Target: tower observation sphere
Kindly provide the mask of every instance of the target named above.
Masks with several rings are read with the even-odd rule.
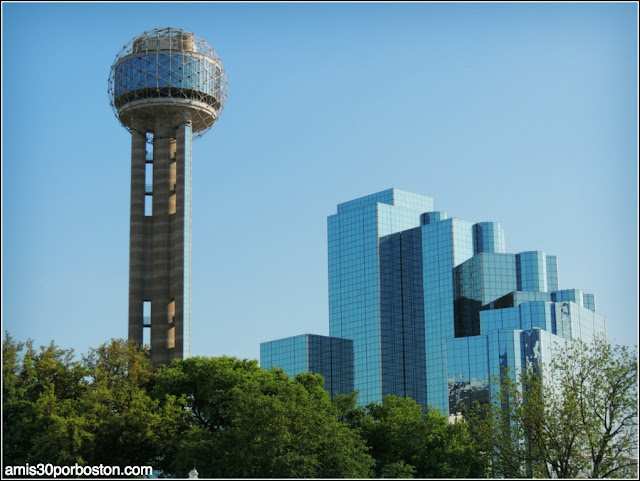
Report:
[[[122,48],[111,68],[108,83],[110,103],[118,120],[131,133],[131,185],[128,336],[132,341],[150,346],[151,361],[157,366],[190,355],[191,305],[191,220],[192,140],[201,136],[213,126],[223,110],[227,94],[226,75],[220,59],[206,42],[190,32],[174,28],[158,28],[144,33],[132,40]]]
[[[173,125],[186,120],[191,121],[195,139],[209,130],[217,120],[224,107],[227,93],[226,75],[222,63],[212,47],[207,42],[193,34],[180,29],[170,28],[160,28],[146,32],[130,41],[121,50],[111,68],[108,87],[111,104],[115,114],[125,128],[132,130],[141,121],[147,126],[153,126],[159,123]]]

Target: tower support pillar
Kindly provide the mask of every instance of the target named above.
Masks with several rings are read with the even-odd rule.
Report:
[[[139,343],[143,343],[143,302],[145,298],[145,293],[147,246],[147,220],[145,216],[145,185],[146,155],[146,135],[136,130],[131,131],[131,188],[130,211],[130,246],[129,269],[129,324],[128,331],[129,339]]]

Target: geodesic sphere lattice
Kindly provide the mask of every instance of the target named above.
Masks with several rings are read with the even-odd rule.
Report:
[[[191,33],[176,28],[162,28],[145,32],[124,46],[111,67],[108,86],[110,102],[116,116],[126,129],[145,131],[161,126],[176,126],[186,121],[191,121],[195,138],[200,137],[213,126],[223,109],[227,94],[226,74],[219,58],[213,49],[203,40]]]

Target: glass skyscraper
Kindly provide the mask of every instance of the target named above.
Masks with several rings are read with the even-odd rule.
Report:
[[[507,366],[515,375],[525,363],[547,361],[554,345],[575,338],[589,339],[596,333],[605,333],[605,319],[595,312],[595,296],[575,289],[559,291],[557,258],[538,251],[506,254],[504,232],[497,222],[474,223],[450,217],[445,213],[433,210],[433,198],[394,189],[390,189],[338,205],[337,213],[328,217],[329,309],[330,337],[353,340],[354,388],[359,390],[359,403],[379,402],[388,394],[411,397],[423,406],[432,405],[445,414],[455,414],[460,402],[488,401],[492,395],[490,379]],[[275,358],[268,358],[261,353],[262,366],[279,365]]]

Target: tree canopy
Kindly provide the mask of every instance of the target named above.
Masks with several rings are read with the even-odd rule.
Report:
[[[145,349],[123,340],[114,340],[93,350],[80,360],[75,360],[73,351],[60,349],[53,344],[35,349],[32,342],[22,343],[16,342],[7,334],[3,344],[3,465],[15,465],[45,463],[64,465],[147,465],[154,461],[158,444],[170,433],[177,430],[184,410],[174,397],[165,399],[162,403],[151,398],[147,391],[154,383],[155,377]]]
[[[170,366],[160,370],[152,395],[159,400],[168,396],[183,396],[186,401],[186,410],[191,414],[185,434],[167,454],[162,465],[167,472],[188,472],[196,461],[198,471],[204,477],[369,477],[372,461],[362,440],[338,419],[337,411],[323,387],[322,376],[311,374],[299,375],[292,380],[280,369],[265,371],[256,362],[227,357],[215,358],[194,357],[175,361]]]
[[[386,396],[381,403],[371,403],[365,407],[356,405],[357,396],[340,396],[335,402],[340,407],[342,419],[361,434],[365,440],[376,463],[375,470],[376,477],[389,478],[410,478],[414,477],[427,478],[462,478],[485,477],[487,470],[487,459],[481,450],[481,446],[473,440],[465,422],[449,424],[446,416],[431,408],[425,410],[412,399],[395,396]]]
[[[257,362],[228,357],[212,358],[196,357],[177,361],[156,371],[152,369],[146,348],[121,340],[112,340],[75,361],[73,352],[57,348],[53,343],[35,350],[31,342],[19,343],[7,335],[3,343],[3,465],[49,463],[60,465],[151,465],[167,476],[184,476],[195,466],[203,477],[369,477],[373,463],[363,439],[338,419],[338,411],[323,388],[323,378],[317,375],[303,374],[292,380],[281,370],[262,370]]]
[[[637,353],[622,347],[612,347],[601,338],[590,345],[575,341],[556,354],[551,365],[525,370],[518,379],[507,372],[500,380],[500,394],[493,403],[467,410],[463,419],[453,423],[432,407],[425,409],[409,398],[387,396],[380,403],[358,406],[358,392],[329,398],[320,375],[307,373],[291,378],[280,369],[263,370],[256,361],[229,357],[191,357],[153,370],[147,348],[116,338],[79,357],[53,343],[35,348],[32,342],[18,342],[7,334],[3,342],[3,465],[47,464],[70,465],[153,466],[159,476],[184,477],[195,466],[202,477],[389,478],[469,478],[496,475],[511,477],[634,477],[637,471]]]

